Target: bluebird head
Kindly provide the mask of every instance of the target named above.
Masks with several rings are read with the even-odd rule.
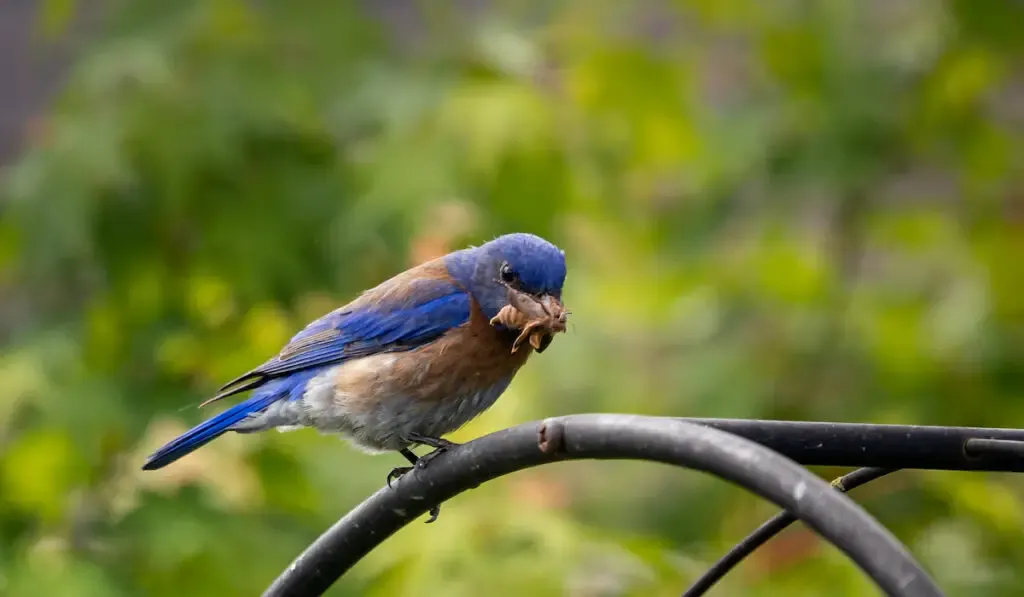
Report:
[[[560,303],[563,285],[566,274],[566,264],[564,251],[540,237],[525,233],[516,233],[501,236],[483,245],[450,254],[447,259],[448,268],[455,279],[469,290],[488,318],[494,317],[508,303],[508,291],[510,287],[533,296],[540,300],[549,297]]]

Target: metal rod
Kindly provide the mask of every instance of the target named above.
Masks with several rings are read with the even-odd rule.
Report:
[[[683,420],[716,428],[747,438],[807,466],[871,467],[893,469],[925,469],[1024,472],[1024,430],[996,428],[954,427],[818,422],[730,419],[684,418]],[[970,440],[972,449],[966,449]],[[1001,440],[996,442],[977,440]]]
[[[1006,457],[1011,457],[1021,462],[1020,458],[1024,458],[1024,442],[1014,440],[1002,439],[992,439],[972,438],[965,441],[965,451],[969,456],[976,457],[983,457],[995,455]]]
[[[380,543],[433,506],[475,486],[511,472],[560,460],[591,459],[636,459],[662,462],[708,472],[740,485],[790,511],[855,561],[887,595],[906,597],[938,597],[943,594],[902,545],[883,526],[829,484],[797,464],[751,441],[711,427],[668,418],[604,414],[569,416],[521,425],[491,434],[452,449],[400,479],[392,489],[383,488],[346,515],[301,554],[264,593],[265,597],[305,597],[322,594],[335,580]]]
[[[682,597],[699,597],[703,595],[723,577],[749,555],[799,519],[784,510],[767,521],[741,541],[722,557],[683,593]],[[871,468],[861,468],[834,480],[831,485],[837,490],[844,493],[895,471],[885,469]]]

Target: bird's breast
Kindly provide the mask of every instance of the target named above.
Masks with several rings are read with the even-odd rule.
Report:
[[[410,351],[373,355],[348,362],[335,369],[333,376],[337,395],[343,396],[358,409],[358,402],[399,398],[416,402],[435,402],[461,397],[473,397],[510,380],[526,361],[531,351],[528,347],[522,347],[512,354],[509,338],[491,326],[475,303],[469,321],[451,330],[433,342]]]
[[[486,322],[481,327],[474,317],[464,325],[452,330],[434,342],[410,351],[375,354],[345,362],[308,383],[304,400],[304,409],[310,425],[326,430],[338,431],[351,438],[356,445],[368,451],[396,450],[409,444],[406,439],[412,433],[433,437],[441,437],[461,427],[492,405],[500,397],[529,355],[529,346],[511,354],[511,342]]]

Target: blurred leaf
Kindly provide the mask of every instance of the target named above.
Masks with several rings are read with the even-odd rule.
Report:
[[[0,487],[4,488],[4,500],[25,513],[39,518],[48,523],[55,523],[64,515],[71,490],[85,478],[86,470],[83,461],[68,436],[56,429],[30,431],[20,436],[5,451],[0,466]]]

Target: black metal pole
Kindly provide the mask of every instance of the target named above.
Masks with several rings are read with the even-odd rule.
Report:
[[[790,512],[783,511],[764,523],[730,550],[700,577],[683,593],[681,597],[699,597],[703,595],[746,557],[797,520]],[[893,472],[892,470],[873,468],[861,468],[834,480],[831,485],[837,490],[845,493],[855,488]]]
[[[407,474],[391,489],[380,490],[341,519],[300,555],[264,593],[265,597],[306,597],[322,594],[338,578],[377,545],[433,506],[481,483],[518,470],[560,460],[585,459],[640,459],[678,465],[708,472],[740,485],[788,510],[852,558],[887,595],[906,597],[939,597],[942,593],[906,550],[883,526],[820,478],[786,458],[746,439],[706,426],[668,418],[605,414],[601,415],[576,415],[525,424],[489,435],[453,449],[432,461],[427,468]]]
[[[683,420],[720,429],[749,439],[807,466],[872,467],[894,469],[926,469],[1024,472],[1024,430],[1015,429],[845,423],[701,418],[683,418]]]

